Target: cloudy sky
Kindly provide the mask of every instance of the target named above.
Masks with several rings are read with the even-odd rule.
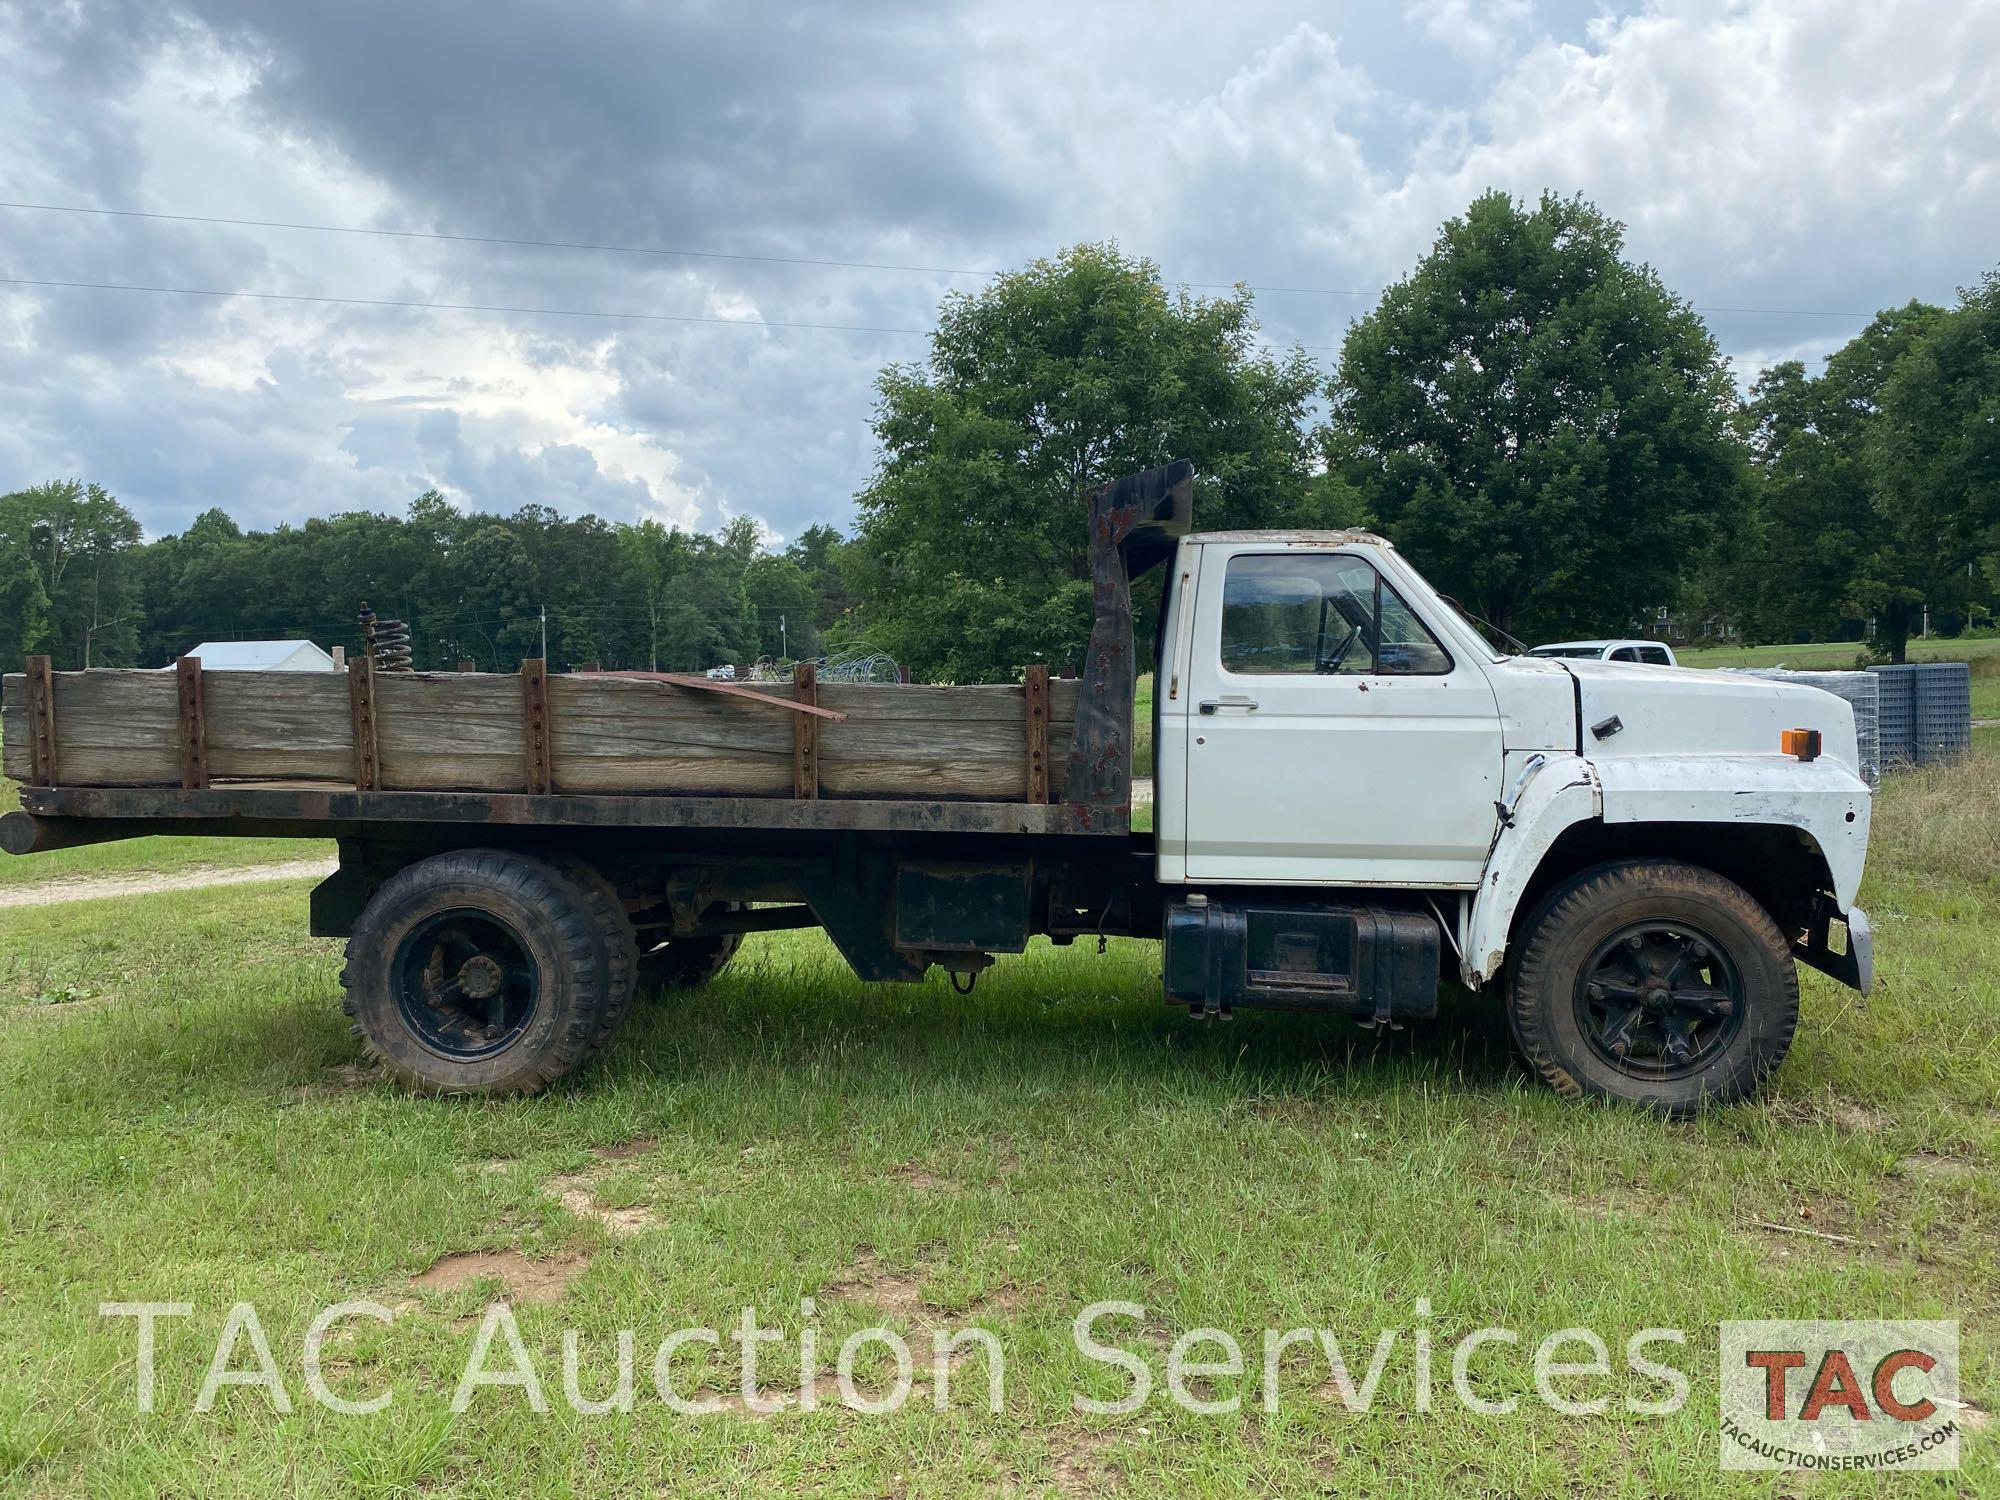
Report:
[[[781,538],[821,519],[843,524],[872,465],[871,380],[885,361],[918,358],[940,296],[1067,243],[1112,237],[1187,284],[1253,283],[1267,334],[1330,363],[1346,325],[1480,190],[1583,192],[1628,225],[1629,248],[1703,311],[1744,379],[1774,359],[1821,357],[1881,306],[1951,294],[2000,261],[2000,0],[1412,0],[1406,4],[892,0],[839,6],[637,0],[423,4],[407,0],[0,0],[0,201],[442,234],[443,240],[0,208],[0,408],[0,489],[75,473],[112,487],[157,535],[217,503],[256,525],[348,508],[398,509],[428,485],[486,509],[537,503],[705,527],[748,513]],[[349,300],[254,300],[18,285],[25,279]],[[366,306],[366,302],[481,304],[510,313]],[[580,250],[470,242],[483,237],[631,248]],[[655,314],[645,320],[557,316],[551,309]]]

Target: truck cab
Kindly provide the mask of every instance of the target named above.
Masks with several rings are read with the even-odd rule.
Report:
[[[1873,970],[1868,922],[1856,903],[1870,816],[1849,705],[1814,688],[1615,661],[1512,655],[1495,649],[1388,541],[1364,531],[1194,533],[1179,539],[1167,568],[1155,694],[1156,878],[1166,892],[1169,992],[1213,1010],[1239,1004],[1339,1004],[1390,1025],[1432,1013],[1425,962],[1405,963],[1389,947],[1442,940],[1443,962],[1468,987],[1500,986],[1525,1053],[1554,1085],[1679,1110],[1749,1092],[1783,1054],[1797,1017],[1796,957],[1866,992]]]

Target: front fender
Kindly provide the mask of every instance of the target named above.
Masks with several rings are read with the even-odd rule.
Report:
[[[1826,757],[1807,763],[1784,755],[1605,757],[1595,764],[1604,796],[1603,817],[1607,823],[1672,822],[1722,824],[1739,823],[1797,827],[1811,836],[1827,862],[1837,906],[1843,911],[1853,908],[1862,878],[1869,829],[1871,802],[1868,787],[1851,770]]]
[[[1569,828],[1594,818],[1609,824],[1750,824],[1798,827],[1814,840],[1828,864],[1836,904],[1843,913],[1854,909],[1864,865],[1870,813],[1869,789],[1854,773],[1826,758],[1809,763],[1772,755],[1607,757],[1596,762],[1572,755],[1551,757],[1530,777],[1498,832],[1468,918],[1461,973],[1468,986],[1490,980],[1503,966],[1509,934],[1522,896],[1556,840]]]
[[[1594,766],[1578,755],[1550,754],[1522,773],[1526,777],[1502,818],[1483,871],[1479,890],[1473,899],[1461,961],[1462,978],[1468,986],[1475,986],[1494,976],[1502,966],[1513,915],[1530,880],[1557,838],[1571,826],[1602,816],[1601,792]]]

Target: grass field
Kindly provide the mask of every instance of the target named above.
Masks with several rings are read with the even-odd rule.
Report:
[[[338,945],[305,937],[303,881],[0,913],[0,1482],[20,1494],[555,1495],[646,1492],[1408,1494],[2000,1493],[1994,1429],[1969,1437],[1961,1474],[1878,1489],[1851,1478],[1771,1484],[1717,1472],[1713,1372],[1717,1319],[1766,1316],[1937,1316],[1963,1319],[1969,1397],[1991,1412],[2000,1388],[2000,745],[1984,734],[1979,757],[1887,788],[1867,893],[1880,943],[1881,987],[1867,1002],[1809,973],[1799,1042],[1769,1099],[1682,1125],[1558,1100],[1522,1075],[1491,1005],[1466,996],[1442,1022],[1377,1042],[1343,1022],[1264,1014],[1202,1026],[1160,1005],[1156,949],[1137,942],[1036,949],[988,974],[975,994],[857,984],[817,936],[762,937],[708,990],[649,1004],[599,1061],[536,1101],[474,1103],[403,1098],[363,1071],[337,1010]],[[1474,1369],[1481,1395],[1527,1397],[1514,1417],[1472,1416],[1453,1399],[1442,1353],[1435,1411],[1415,1410],[1413,1363],[1400,1343],[1369,1415],[1347,1414],[1309,1347],[1290,1351],[1269,1416],[1255,1374],[1209,1377],[1204,1394],[1247,1398],[1237,1414],[1193,1416],[1160,1389],[1168,1343],[1203,1325],[1232,1331],[1256,1369],[1262,1329],[1325,1326],[1362,1366],[1379,1329],[1430,1328],[1439,1350],[1489,1322],[1536,1340],[1572,1324],[1596,1329],[1614,1350],[1613,1398],[1660,1393],[1623,1372],[1622,1342],[1643,1327],[1684,1327],[1690,1346],[1653,1351],[1691,1377],[1691,1402],[1672,1417],[1560,1416],[1533,1398],[1528,1356],[1488,1345]],[[1003,1410],[986,1412],[981,1364],[968,1365],[943,1413],[922,1398],[889,1416],[844,1409],[678,1416],[653,1396],[647,1366],[662,1335],[687,1325],[725,1330],[720,1350],[687,1349],[674,1370],[682,1393],[734,1391],[738,1348],[726,1335],[747,1303],[788,1339],[763,1350],[769,1386],[796,1391],[799,1331],[817,1328],[823,1370],[853,1329],[989,1328],[1006,1353]],[[485,1302],[507,1297],[554,1411],[533,1416],[517,1390],[486,1390],[458,1417],[449,1408]],[[296,1406],[280,1417],[257,1389],[226,1390],[212,1413],[192,1409],[229,1305],[253,1302]],[[1079,1414],[1071,1394],[1123,1395],[1127,1377],[1074,1349],[1070,1320],[1104,1298],[1142,1303],[1146,1316],[1098,1329],[1151,1367],[1154,1399],[1122,1417]],[[317,1309],[353,1297],[395,1308],[393,1327],[357,1322],[328,1348],[328,1383],[347,1397],[394,1391],[380,1415],[340,1417],[305,1399],[300,1349]],[[639,1398],[630,1414],[576,1415],[562,1397],[562,1333],[579,1334],[586,1394],[609,1389],[617,1329],[636,1330]],[[101,1301],[191,1302],[194,1315],[161,1321],[156,1413],[133,1411],[135,1330]],[[894,1377],[880,1348],[860,1379],[871,1392]]]
[[[0,890],[79,877],[183,873],[207,867],[230,868],[334,855],[332,841],[223,838],[153,837],[58,851],[22,858],[0,857]],[[11,781],[0,777],[0,815],[19,806],[18,786]]]

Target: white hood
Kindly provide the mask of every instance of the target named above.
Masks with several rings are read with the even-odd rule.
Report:
[[[1842,699],[1819,688],[1719,672],[1615,662],[1567,660],[1561,663],[1575,677],[1580,693],[1583,754],[1595,758],[1660,754],[1779,754],[1782,730],[1796,728],[1820,730],[1824,755],[1854,772],[1859,768],[1853,709]],[[1615,718],[1620,726],[1600,736],[1596,731]]]

